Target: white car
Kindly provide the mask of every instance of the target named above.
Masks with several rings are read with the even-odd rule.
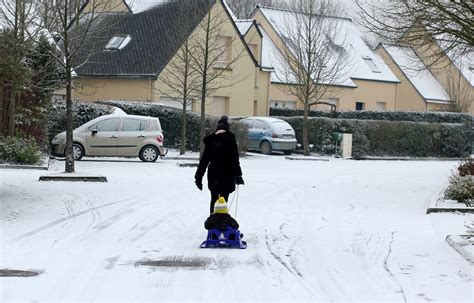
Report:
[[[165,151],[163,147],[164,137],[162,131],[160,122],[158,118],[132,115],[105,115],[92,120],[77,128],[73,132],[73,151],[75,160],[80,160],[83,156],[124,157],[139,157],[142,161],[149,162],[155,162],[159,156],[165,156]],[[52,155],[64,156],[66,143],[66,132],[62,132],[54,137],[52,141]]]

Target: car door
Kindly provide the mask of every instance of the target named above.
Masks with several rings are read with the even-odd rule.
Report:
[[[249,129],[249,141],[251,142],[252,148],[259,148],[260,146],[260,142],[262,138],[265,134],[265,124],[264,122],[260,120],[254,119],[253,121],[252,128]]]
[[[148,127],[149,120],[145,119],[131,118],[124,118],[122,125],[122,131],[118,133],[117,154],[119,156],[137,156],[139,152],[139,148],[142,146],[143,142],[146,138],[146,131]]]
[[[86,139],[87,151],[87,155],[94,156],[116,156],[117,152],[118,134],[120,129],[121,123],[121,118],[108,118],[97,123],[89,127]]]

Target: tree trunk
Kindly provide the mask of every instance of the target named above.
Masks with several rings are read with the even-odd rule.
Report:
[[[68,63],[66,63],[66,70],[67,68],[66,77],[66,138],[65,161],[65,173],[73,173],[75,170],[74,166],[73,143],[73,125],[72,102],[72,87],[71,83],[72,81],[71,70]]]
[[[209,67],[209,51],[211,18],[211,11],[209,11],[207,17],[206,38],[205,43],[203,69],[202,77],[201,100],[201,118],[200,141],[200,158],[204,151],[204,144],[203,140],[205,135],[205,106],[207,90],[207,79]]]
[[[309,107],[308,100],[305,100],[304,105],[303,127],[303,140],[304,154],[305,156],[309,156],[310,154],[309,150],[308,129],[308,119]]]
[[[182,118],[181,140],[180,153],[180,155],[184,155],[186,150],[186,135],[187,113],[186,109],[187,101],[185,96],[183,99]]]

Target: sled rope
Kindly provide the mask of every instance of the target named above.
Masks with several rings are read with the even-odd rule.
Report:
[[[237,214],[238,201],[239,191],[239,186],[238,184],[235,193],[233,195],[231,200],[229,204],[229,213],[230,211],[232,206],[235,198],[236,203],[235,208],[234,218],[236,218]]]

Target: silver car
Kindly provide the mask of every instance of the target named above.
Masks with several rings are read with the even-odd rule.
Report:
[[[158,118],[132,115],[105,115],[92,120],[77,128],[73,132],[73,145],[74,159],[79,160],[84,156],[98,156],[111,157],[115,156],[124,157],[139,157],[142,161],[149,162],[155,162],[159,156],[164,156],[165,152],[163,146],[164,137],[162,131],[160,122]],[[52,155],[64,156],[65,152],[66,138],[66,132],[62,132],[54,137],[52,141]]]
[[[287,155],[291,154],[296,147],[297,142],[293,128],[285,121],[280,119],[268,117],[251,117],[240,120],[240,122],[248,126],[248,149],[260,150],[263,154],[270,154],[274,151],[281,151]]]

